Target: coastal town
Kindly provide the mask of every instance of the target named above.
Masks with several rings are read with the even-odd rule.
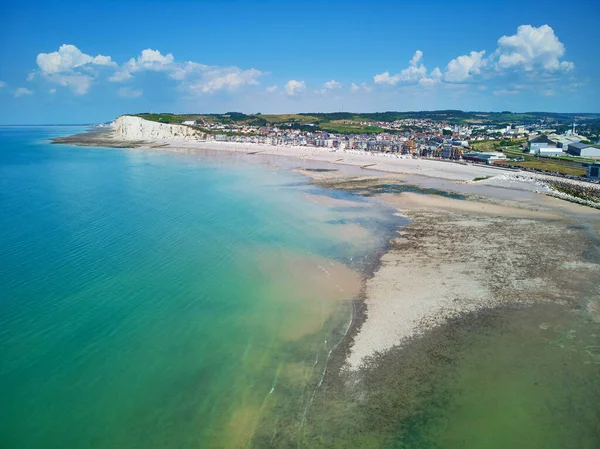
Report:
[[[313,147],[326,149],[330,151],[348,151],[365,152],[399,158],[433,158],[458,161],[462,160],[491,165],[496,164],[526,170],[551,173],[563,176],[595,180],[600,177],[600,137],[594,133],[598,129],[586,122],[565,124],[557,120],[541,119],[534,123],[521,123],[516,121],[499,125],[492,123],[460,123],[428,118],[406,118],[395,120],[366,120],[359,118],[331,120],[323,127],[323,121],[308,115],[291,114],[283,116],[253,115],[249,116],[240,113],[200,116],[194,119],[184,116],[170,115],[169,124],[177,124],[197,130],[198,140],[293,147]],[[154,116],[155,121],[164,122],[165,116]],[[330,114],[335,118],[344,114]],[[139,114],[144,118],[148,118],[147,114]]]

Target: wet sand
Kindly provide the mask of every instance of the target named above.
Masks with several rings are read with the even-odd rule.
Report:
[[[349,348],[346,367],[354,371],[369,357],[389,350],[416,335],[420,335],[454,317],[478,310],[509,305],[551,302],[584,309],[593,299],[600,281],[597,226],[600,221],[600,211],[568,203],[567,207],[559,201],[533,201],[529,198],[508,200],[495,198],[469,197],[454,199],[440,194],[426,195],[411,192],[381,193],[381,185],[390,186],[389,178],[370,178],[320,174],[313,177],[318,185],[363,194],[373,192],[376,197],[392,206],[412,222],[398,230],[398,236],[391,241],[391,250],[382,256],[379,267],[366,285],[366,317]]]

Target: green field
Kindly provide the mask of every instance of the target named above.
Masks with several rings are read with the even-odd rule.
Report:
[[[578,158],[570,156],[548,157],[539,157],[528,153],[524,153],[521,147],[528,140],[524,139],[504,140],[474,141],[471,144],[474,150],[483,152],[492,151],[499,151],[504,153],[507,157],[512,159],[519,158],[525,158],[523,162],[508,161],[503,164],[508,165],[554,172],[576,176],[586,176],[587,170],[582,164],[594,161],[590,159]]]
[[[265,119],[269,124],[289,123],[293,122],[298,123],[314,123],[318,121],[318,119],[314,117],[308,115],[292,114],[265,114],[260,116]]]

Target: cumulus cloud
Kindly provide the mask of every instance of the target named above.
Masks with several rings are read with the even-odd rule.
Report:
[[[0,81],[0,88],[2,88],[6,86],[6,83],[2,81]]]
[[[442,77],[442,73],[440,69],[437,67],[433,69],[428,77],[421,78],[418,83],[424,86],[432,86],[437,84],[441,81]]]
[[[285,89],[288,95],[292,96],[302,92],[305,90],[305,82],[292,79],[285,84]]]
[[[533,80],[548,91],[551,84],[565,81],[565,73],[573,71],[575,67],[574,62],[563,60],[565,47],[555,34],[553,29],[547,25],[536,27],[529,25],[520,25],[514,35],[505,35],[498,39],[496,48],[491,54],[485,50],[471,51],[450,60],[443,71],[436,67],[429,73],[423,63],[424,53],[418,49],[412,56],[407,67],[395,74],[388,71],[373,76],[374,83],[380,85],[417,84],[424,87],[431,87],[439,84],[449,89],[461,90],[467,88],[468,84],[476,82],[481,90],[487,89],[480,84],[485,82],[496,95],[511,95],[520,90],[514,86],[501,86],[502,79],[514,81]],[[359,85],[353,83],[350,88],[353,93],[361,90]]]
[[[564,44],[560,42],[553,29],[547,25],[543,25],[537,28],[530,25],[519,25],[516,35],[506,36],[502,36],[498,41],[498,48],[493,56],[497,58],[497,67],[501,69],[517,68],[522,68],[527,71],[536,69],[541,69],[553,71],[560,70],[571,71],[574,67],[574,63],[567,61],[559,61],[565,52]]]
[[[256,69],[242,70],[236,67],[209,67],[201,73],[197,79],[189,83],[182,85],[182,87],[195,94],[211,94],[221,90],[234,90],[243,86],[259,85],[258,79],[264,73]]]
[[[133,72],[141,70],[162,71],[166,71],[171,69],[174,62],[173,54],[169,53],[163,56],[159,50],[145,49],[141,53],[137,58],[131,58],[127,64],[129,70]]]
[[[56,93],[56,88],[52,88],[48,90],[48,93],[52,94]]]
[[[134,73],[145,71],[162,72],[172,79],[180,81],[178,89],[192,95],[212,94],[218,91],[225,90],[231,91],[244,86],[259,85],[258,78],[266,74],[254,68],[245,70],[232,66],[227,67],[217,66],[210,66],[191,61],[183,62],[177,62],[171,53],[163,55],[159,50],[145,49],[136,58],[132,58],[124,64],[108,79],[112,82],[124,82],[134,78]]]
[[[474,76],[484,73],[489,77],[499,76],[509,71],[524,71],[536,76],[546,76],[559,71],[568,72],[574,69],[574,64],[569,61],[560,61],[565,52],[564,44],[560,42],[553,29],[547,25],[536,27],[529,25],[520,25],[515,35],[499,37],[497,49],[488,58],[484,58],[485,50],[479,51],[471,51],[470,54],[460,56],[450,61],[444,74],[444,80],[448,82],[462,83],[472,80]]]
[[[174,63],[174,56],[170,53],[163,55],[159,50],[145,49],[136,57],[130,59],[117,70],[113,75],[109,77],[109,81],[114,82],[123,82],[133,78],[132,72],[133,73],[146,70],[148,71],[165,72],[175,72],[178,68]]]
[[[14,96],[17,97],[28,95],[32,95],[33,93],[33,91],[23,87],[20,87],[16,89],[14,93]]]
[[[423,55],[423,53],[421,50],[417,50],[413,56],[410,61],[410,65],[412,66],[416,66],[421,59]]]
[[[445,81],[460,83],[471,79],[473,75],[476,75],[480,73],[483,66],[485,66],[486,62],[483,57],[486,52],[484,50],[477,52],[472,50],[469,55],[463,55],[451,60],[448,64],[444,77]]]
[[[332,90],[339,89],[343,86],[338,81],[331,79],[333,80],[328,81],[324,83],[322,88],[317,90],[315,90],[315,93],[323,95]]]
[[[92,64],[102,66],[116,66],[109,56],[99,55],[93,57],[82,52],[74,45],[64,44],[59,47],[59,50],[51,53],[42,53],[38,54],[36,61],[43,74],[51,74],[71,71],[72,69],[84,66],[88,64]]]
[[[326,89],[330,90],[333,89],[337,89],[341,88],[341,83],[333,79],[329,81],[324,83],[323,87]]]
[[[436,82],[434,77],[428,77],[426,67],[420,62],[423,56],[423,51],[417,50],[414,54],[409,62],[409,66],[393,76],[387,71],[374,76],[374,82],[377,84],[384,84],[395,85],[399,83],[419,83],[423,79],[427,79],[421,84],[433,84]],[[437,71],[435,76],[437,77]]]
[[[361,91],[367,92],[371,92],[372,91],[372,87],[363,82],[361,85],[358,85],[354,83],[352,83],[350,88],[351,92],[355,93]]]
[[[108,78],[109,81],[114,82],[122,82],[132,78],[133,76],[126,70],[119,70],[116,72]]]
[[[82,95],[86,94],[91,86],[94,79],[89,69],[94,66],[115,67],[116,63],[112,61],[111,57],[103,55],[91,56],[80,51],[76,46],[68,44],[62,44],[57,51],[50,53],[41,53],[37,55],[36,62],[44,79],[52,83],[71,88],[74,93],[78,95]],[[31,82],[35,77],[36,73],[31,71],[26,79]],[[87,71],[83,74],[81,70]]]
[[[272,93],[277,91],[278,90],[278,86],[276,85],[272,85],[274,86],[267,87],[266,90],[267,92]]]

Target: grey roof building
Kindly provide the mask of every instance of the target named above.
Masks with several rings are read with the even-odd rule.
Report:
[[[600,146],[593,145],[581,143],[572,143],[568,145],[567,152],[573,156],[588,157],[600,157]]]

